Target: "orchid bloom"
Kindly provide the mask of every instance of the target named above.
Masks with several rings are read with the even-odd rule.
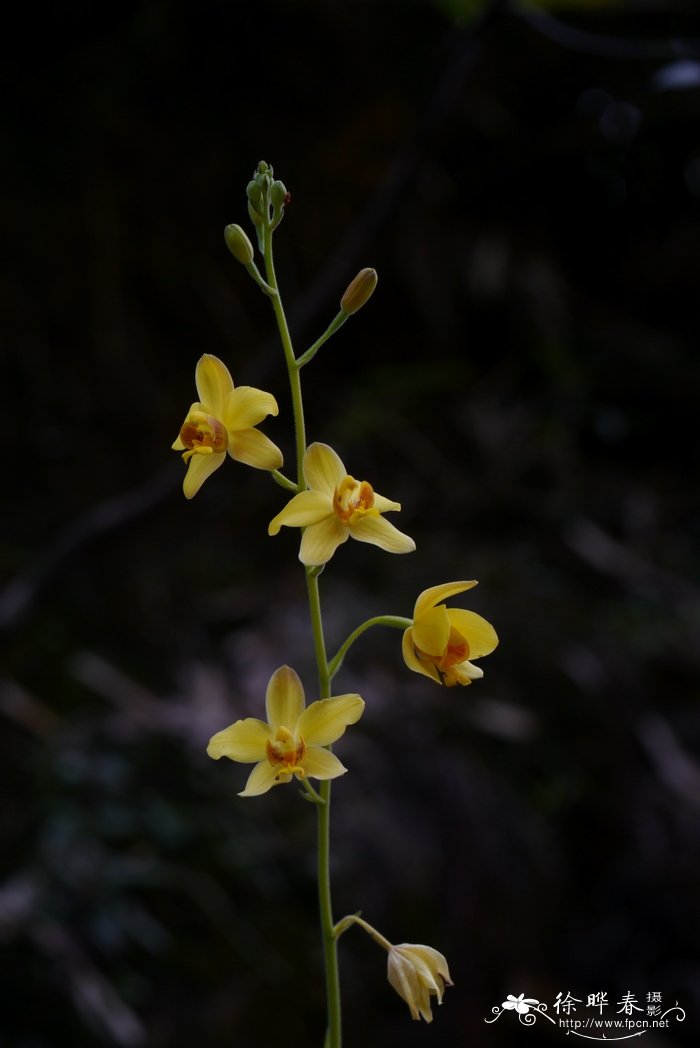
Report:
[[[189,465],[183,484],[184,495],[189,499],[194,496],[208,477],[223,464],[227,452],[234,459],[257,468],[271,471],[279,468],[283,462],[283,457],[278,447],[267,437],[255,428],[267,415],[278,415],[277,402],[271,394],[249,386],[235,387],[229,369],[215,356],[206,353],[197,362],[195,376],[199,401],[192,404],[172,449],[183,452],[183,460]]]
[[[408,1004],[412,1019],[418,1020],[422,1017],[427,1023],[432,1022],[431,995],[435,995],[441,1005],[445,986],[453,985],[445,956],[430,946],[404,943],[391,946],[388,955],[388,979],[390,984]]]
[[[416,601],[412,624],[405,632],[403,638],[403,657],[409,668],[447,686],[466,685],[483,676],[483,671],[468,660],[482,657],[492,652],[498,644],[497,634],[490,623],[472,611],[447,607],[441,601],[475,586],[477,582],[473,580],[442,584],[423,591]]]
[[[411,538],[398,530],[381,515],[386,512],[401,510],[401,505],[376,493],[367,481],[359,481],[348,475],[345,466],[335,451],[324,443],[314,443],[307,449],[303,462],[303,472],[308,489],[296,494],[271,522],[268,529],[270,535],[276,535],[282,526],[304,527],[299,554],[300,561],[307,566],[318,566],[327,563],[341,544],[351,537],[360,541],[374,544],[391,553],[406,553],[415,550],[415,543]]]
[[[325,748],[343,735],[347,726],[358,721],[364,709],[364,702],[358,694],[346,694],[313,702],[306,709],[303,686],[296,672],[288,666],[282,666],[271,676],[266,693],[267,722],[253,718],[240,720],[213,736],[207,748],[208,755],[215,759],[225,756],[234,761],[255,764],[244,789],[239,795],[245,797],[260,795],[276,785],[288,782],[294,777],[301,780],[308,776],[321,780],[332,779],[344,774],[347,770],[333,753]]]

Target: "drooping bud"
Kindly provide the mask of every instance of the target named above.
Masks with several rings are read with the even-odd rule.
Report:
[[[224,236],[227,247],[236,260],[244,265],[248,265],[254,260],[254,251],[252,243],[243,229],[238,224],[230,224],[225,227]]]
[[[428,1024],[433,1020],[430,996],[435,995],[441,1005],[445,987],[453,985],[445,957],[435,949],[424,945],[405,943],[391,946],[388,952],[388,979],[391,985],[404,1000],[408,1004],[412,1019],[418,1020],[422,1017]]]
[[[363,268],[350,283],[341,299],[340,306],[341,311],[348,315],[352,315],[365,305],[375,290],[378,280],[377,271],[371,268]]]

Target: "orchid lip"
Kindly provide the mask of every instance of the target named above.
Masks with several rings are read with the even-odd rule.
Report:
[[[335,490],[333,497],[333,509],[338,518],[345,523],[349,523],[359,515],[369,512],[373,509],[375,500],[374,492],[370,484],[366,481],[360,482],[348,475],[341,482]]]
[[[180,432],[180,438],[186,449],[185,455],[188,459],[194,453],[224,453],[228,447],[228,433],[222,422],[202,411],[192,411],[184,422]]]

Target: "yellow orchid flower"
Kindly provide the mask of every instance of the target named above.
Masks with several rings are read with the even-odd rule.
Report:
[[[423,591],[416,601],[412,624],[403,635],[403,657],[409,668],[447,686],[466,685],[483,676],[483,671],[469,660],[489,655],[498,646],[498,637],[492,625],[476,613],[462,609],[448,608],[441,601],[477,585],[476,580],[442,584]]]
[[[269,535],[276,535],[282,526],[304,528],[299,554],[300,561],[308,566],[319,566],[328,562],[338,547],[350,537],[373,544],[391,553],[406,553],[415,550],[415,542],[397,529],[382,516],[384,512],[401,510],[401,505],[376,493],[367,481],[358,481],[348,475],[343,462],[332,448],[322,443],[314,443],[307,449],[303,463],[303,472],[308,489],[297,494],[271,522],[268,528]]]
[[[412,1019],[418,1020],[422,1017],[428,1024],[433,1020],[430,998],[434,994],[441,1005],[445,987],[453,985],[450,975],[446,959],[440,952],[426,945],[404,943],[391,946],[388,953],[388,980],[390,984],[409,1006]]]
[[[283,457],[278,447],[267,437],[255,428],[267,415],[278,415],[277,402],[271,394],[249,386],[235,387],[229,369],[216,355],[204,354],[197,363],[195,377],[199,401],[192,404],[172,449],[184,452],[183,459],[189,465],[183,484],[184,495],[189,499],[194,496],[208,477],[223,464],[227,452],[234,459],[257,468],[271,471],[279,468],[283,462]]]
[[[347,770],[333,753],[324,748],[341,737],[347,726],[358,721],[364,709],[364,702],[358,694],[346,694],[313,702],[306,709],[303,686],[296,672],[288,666],[282,666],[271,676],[266,693],[267,722],[253,718],[246,718],[215,734],[209,743],[206,753],[215,760],[223,756],[240,763],[255,763],[244,790],[238,795],[245,797],[260,795],[276,785],[309,776],[321,780],[337,778]]]

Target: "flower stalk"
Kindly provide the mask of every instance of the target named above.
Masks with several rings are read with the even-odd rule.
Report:
[[[328,664],[330,677],[332,679],[340,668],[348,651],[358,638],[369,629],[375,626],[384,626],[404,630],[412,626],[412,620],[404,617],[388,615],[383,615],[368,619],[354,630],[348,637]]]
[[[401,505],[378,493],[369,481],[351,476],[336,451],[327,444],[307,443],[300,371],[343,324],[367,303],[378,283],[375,269],[361,269],[341,297],[340,310],[320,337],[300,357],[296,355],[278,285],[273,256],[273,232],[281,222],[291,197],[270,166],[260,161],[247,188],[248,207],[265,276],[257,268],[253,244],[240,225],[227,225],[224,236],[230,252],[271,300],[289,379],[296,459],[296,480],[282,472],[283,452],[257,427],[279,409],[271,393],[248,386],[236,386],[225,363],[208,353],[201,357],[194,372],[198,398],[191,406],[173,446],[187,465],[183,489],[188,500],[229,458],[269,473],[274,482],[293,496],[268,525],[268,534],[277,535],[283,526],[301,529],[299,557],[304,569],[319,698],[307,705],[302,682],[293,667],[281,665],[270,677],[265,696],[265,720],[247,716],[211,736],[207,754],[254,766],[240,795],[251,799],[296,779],[302,798],[316,807],[318,901],[324,957],[327,1011],[324,1048],[342,1048],[341,1005],[337,945],[341,934],[357,924],[387,953],[388,982],[407,1004],[412,1018],[432,1022],[431,997],[441,1004],[445,987],[452,985],[445,957],[432,947],[409,943],[393,944],[356,912],[334,923],[331,890],[330,846],[331,780],[347,772],[332,747],[362,715],[365,703],[358,693],[332,695],[332,682],[357,639],[376,625],[401,630],[403,657],[409,669],[442,686],[467,685],[484,674],[472,661],[491,653],[499,642],[492,625],[471,610],[446,606],[446,600],[477,585],[475,580],[443,583],[423,591],[416,600],[412,619],[391,614],[369,617],[351,632],[330,660],[325,640],[319,578],[336,551],[350,538],[396,555],[415,551],[415,543],[384,516],[401,510]]]
[[[330,838],[331,782],[326,780],[321,783],[317,805],[317,870],[319,909],[324,956],[327,1006],[327,1029],[325,1043],[328,1048],[341,1048],[341,1000],[336,939],[333,934],[333,918],[330,867]],[[296,358],[283,305],[279,293],[274,264],[271,225],[266,223],[264,233],[264,249],[265,271],[268,284],[276,293],[271,299],[287,367],[293,411],[297,464],[297,492],[307,490],[303,467],[306,450],[305,423],[299,364]],[[331,697],[330,678],[324,637],[318,577],[318,573],[307,567],[305,571],[311,624],[318,678],[320,699]],[[327,331],[326,338],[333,333]]]

